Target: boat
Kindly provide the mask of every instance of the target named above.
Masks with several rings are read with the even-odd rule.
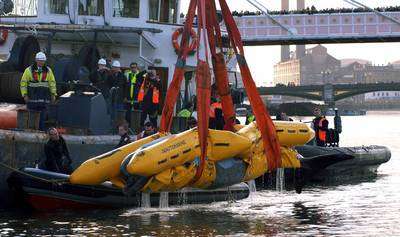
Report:
[[[367,112],[366,110],[340,110],[339,113],[342,116],[365,116]],[[335,116],[335,110],[330,108],[325,112],[326,116]]]
[[[216,160],[205,160],[206,148],[199,153],[199,146],[205,147],[207,136],[181,151],[185,158],[176,163],[172,160],[180,156],[169,152],[183,144],[189,145],[182,142],[191,130],[182,133],[183,128],[179,127],[176,131],[177,135],[164,134],[156,139],[142,144],[137,143],[127,144],[131,148],[111,149],[117,138],[110,131],[113,127],[104,97],[88,83],[88,75],[95,69],[100,56],[119,61],[126,67],[131,61],[137,61],[144,68],[156,70],[161,80],[161,101],[177,98],[178,95],[165,98],[166,89],[174,78],[173,73],[176,65],[181,66],[181,62],[185,61],[187,65],[180,69],[185,75],[185,88],[193,88],[184,91],[177,87],[177,91],[187,98],[194,94],[195,80],[190,80],[195,76],[196,56],[190,55],[183,61],[181,57],[176,61],[177,44],[176,37],[183,30],[178,16],[180,1],[170,2],[155,6],[151,5],[152,1],[140,0],[140,4],[114,6],[111,1],[104,1],[104,6],[88,5],[90,1],[76,3],[72,0],[67,0],[62,3],[50,4],[47,0],[38,2],[37,17],[6,17],[2,22],[0,29],[7,31],[8,39],[0,48],[0,54],[7,55],[8,60],[0,65],[0,98],[6,102],[20,101],[18,82],[22,72],[32,61],[33,55],[41,49],[45,48],[55,72],[60,95],[58,103],[49,107],[49,121],[67,131],[66,140],[74,160],[73,166],[78,170],[68,177],[69,183],[63,184],[66,189],[81,187],[99,188],[106,193],[111,190],[103,190],[105,182],[110,182],[122,192],[133,194],[145,191],[161,192],[166,191],[175,191],[187,186],[210,189],[232,185],[223,175],[216,176],[214,168],[221,173],[227,166],[228,174],[237,174],[235,183],[250,180],[261,175],[278,164],[273,162],[280,150],[286,159],[286,168],[300,168],[301,163],[298,158],[298,152],[291,148],[295,145],[304,145],[312,136],[309,128],[300,129],[304,124],[286,124],[283,129],[273,129],[273,124],[267,129],[258,129],[257,126],[266,126],[266,122],[271,123],[261,100],[256,94],[248,93],[258,105],[252,112],[259,112],[265,120],[257,125],[251,124],[247,127],[231,132],[247,141],[242,146],[234,147],[234,153],[224,156],[211,152]],[[42,154],[42,146],[46,138],[45,134],[37,131],[35,116],[31,114],[26,118],[27,112],[22,109],[17,110],[17,128],[4,130],[0,130],[0,162],[11,167],[30,167]],[[94,178],[96,169],[80,171],[88,164],[107,160],[108,157],[114,157],[106,179],[87,184],[85,178]],[[142,150],[153,154],[151,162],[156,162],[162,169],[147,171],[139,168],[145,163],[139,163]],[[267,141],[266,131],[287,136],[287,143],[279,144],[275,138],[273,149],[264,149],[260,144]],[[170,184],[169,173],[190,168],[185,178],[183,183]],[[199,164],[207,164],[210,177],[197,177]],[[10,170],[0,173],[0,190],[5,188],[5,178],[10,174]],[[228,51],[220,54],[222,61],[229,61],[231,56]],[[158,159],[156,151],[164,151],[169,157]],[[299,143],[295,135],[301,134],[308,138]],[[195,34],[191,34],[191,48],[197,41]],[[238,163],[241,170],[235,173],[235,169],[229,168]],[[166,112],[174,110],[174,103],[166,103],[169,108]],[[131,126],[137,125],[137,120],[131,120]],[[197,103],[200,108],[204,108],[206,103]],[[39,175],[40,171],[25,170]],[[220,146],[225,147],[228,142],[220,142]],[[140,114],[136,113],[131,117],[137,119]],[[171,35],[173,47],[164,47],[171,43]],[[271,155],[273,150],[274,156],[265,156],[264,152]],[[234,62],[228,70],[237,66]],[[226,97],[230,93],[220,94]],[[126,191],[126,186],[133,187]],[[17,180],[25,180],[23,176]]]
[[[287,190],[296,189],[299,193],[303,187],[314,186],[340,185],[345,183],[358,182],[376,177],[379,166],[389,161],[391,157],[391,153],[388,147],[375,145],[355,147],[322,147],[306,145],[304,146],[297,146],[296,149],[302,156],[300,159],[301,165],[301,169],[284,169],[282,178],[284,181]],[[268,173],[256,179],[256,186],[260,189],[276,189],[277,172]]]
[[[32,208],[37,211],[74,210],[96,209],[103,208],[127,208],[150,207],[160,207],[160,193],[136,193],[128,196],[120,189],[114,186],[109,182],[94,186],[90,185],[77,185],[69,183],[69,175],[46,171],[35,168],[24,168],[18,171],[13,172],[7,180],[9,186],[12,191],[15,198],[14,205]],[[177,192],[166,193],[164,197],[168,206],[196,204],[205,204],[214,202],[239,200],[249,197],[249,191],[248,184],[240,183],[229,187],[210,190],[187,188]]]

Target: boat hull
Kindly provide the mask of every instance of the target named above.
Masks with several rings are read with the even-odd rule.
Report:
[[[67,182],[69,176],[32,168],[26,168],[21,170],[40,179],[15,172],[11,174],[8,180],[9,185],[15,196],[18,203],[23,203],[37,210],[46,211],[60,209],[81,209],[138,207],[142,207],[142,193],[138,193],[128,196],[124,194],[122,190],[114,187],[108,182],[97,186],[75,185]],[[222,201],[246,199],[249,195],[249,190],[247,184],[241,183],[230,187],[212,190],[204,190],[187,188],[179,192],[172,192],[168,193],[168,205],[195,204],[201,204]],[[160,206],[160,193],[151,193],[148,200],[152,206]],[[59,180],[61,184],[46,182],[41,179],[52,180]]]

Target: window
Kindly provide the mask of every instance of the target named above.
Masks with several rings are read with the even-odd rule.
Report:
[[[104,14],[104,0],[80,0],[79,3],[79,15],[100,16],[103,16]]]
[[[116,17],[122,17],[135,18],[139,18],[139,14],[140,0],[113,0],[113,16]]]
[[[69,4],[67,3],[70,1],[66,0],[46,0],[45,5],[45,13],[48,14],[68,14],[68,8]]]
[[[149,0],[149,20],[152,21],[166,23],[172,23],[170,24],[176,23],[177,13],[177,0]]]

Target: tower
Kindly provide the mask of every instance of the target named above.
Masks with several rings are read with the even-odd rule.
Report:
[[[288,45],[282,45],[281,48],[281,60],[282,62],[287,61],[290,59],[290,46]],[[281,10],[289,10],[289,0],[281,0]]]
[[[305,56],[305,45],[296,45],[296,58],[298,59],[304,56]],[[297,10],[301,10],[305,8],[305,0],[297,0]]]
[[[286,61],[290,59],[290,46],[288,45],[282,45],[281,48],[281,62]],[[304,56],[305,54],[305,45],[296,45],[296,58],[300,58]],[[281,0],[281,10],[289,10],[289,0]],[[297,9],[300,10],[305,8],[305,0],[297,0]]]

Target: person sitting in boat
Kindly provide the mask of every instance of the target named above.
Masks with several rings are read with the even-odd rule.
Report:
[[[137,135],[137,139],[139,140],[157,133],[157,130],[155,126],[152,122],[148,121],[149,122],[146,122],[144,126],[144,130],[140,133]]]
[[[278,111],[278,115],[277,113],[276,118],[275,120],[280,121],[293,121],[293,119],[292,119],[289,117],[288,117],[286,113],[282,111]]]
[[[113,120],[114,120],[116,112],[119,111],[126,111],[125,104],[127,101],[125,94],[127,86],[127,82],[125,77],[121,70],[121,65],[119,61],[115,60],[112,64],[111,73],[108,78],[111,88],[112,86],[111,93],[111,103],[112,107],[111,112],[112,110],[111,116]]]
[[[98,88],[102,94],[105,100],[107,101],[109,100],[110,90],[110,86],[108,82],[108,78],[110,73],[110,69],[107,67],[107,63],[105,59],[101,58],[98,62],[98,69],[91,74],[90,76],[90,80],[96,88]]]
[[[326,145],[327,133],[329,125],[329,123],[327,119],[323,116],[322,115],[321,109],[317,107],[317,108],[314,109],[314,113],[315,117],[312,122],[312,128],[314,129],[315,133],[316,145],[318,146],[325,147]]]
[[[41,169],[59,173],[70,174],[72,173],[72,169],[71,165],[72,161],[70,157],[69,152],[64,139],[59,133],[56,128],[52,127],[47,130],[47,134],[49,138],[48,142],[45,144],[44,148],[45,156],[45,160],[41,160],[39,164],[39,168]]]
[[[138,95],[138,101],[140,105],[142,112],[140,124],[143,127],[148,116],[150,121],[154,126],[157,126],[157,119],[159,106],[160,92],[161,85],[160,80],[157,75],[155,70],[150,70],[144,80],[140,88]]]
[[[29,111],[35,111],[40,112],[39,129],[43,131],[45,126],[45,120],[47,105],[51,102],[55,102],[56,96],[57,95],[56,82],[54,75],[51,69],[46,64],[46,55],[42,52],[38,52],[35,57],[35,63],[27,68],[25,70],[21,79],[20,85],[20,89],[21,93]]]
[[[128,133],[129,127],[128,128],[128,123],[124,122],[118,126],[118,134],[120,135],[120,139],[118,144],[117,144],[115,148],[118,148],[126,145],[130,143],[131,143],[131,139]]]

